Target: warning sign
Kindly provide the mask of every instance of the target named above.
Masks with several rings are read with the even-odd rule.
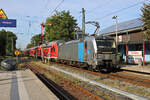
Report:
[[[14,54],[17,56],[21,53],[20,52],[19,50],[15,50]]]
[[[8,19],[8,18],[3,10],[4,9],[0,9],[0,19]]]

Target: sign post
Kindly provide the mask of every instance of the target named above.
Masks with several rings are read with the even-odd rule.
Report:
[[[17,65],[19,61],[18,57],[20,53],[20,51],[19,50],[15,50],[14,53],[17,58]]]
[[[20,53],[20,51],[19,50],[15,50],[14,53],[17,57]]]
[[[5,13],[2,8],[1,10],[0,8],[0,19],[8,19],[7,15]]]
[[[16,20],[14,19],[0,19],[0,27],[16,27]]]
[[[0,9],[0,27],[16,27],[16,19],[8,19],[8,18],[4,11],[2,10],[4,9]]]

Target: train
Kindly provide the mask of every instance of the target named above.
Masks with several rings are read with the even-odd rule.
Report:
[[[117,68],[120,68],[119,65],[120,60],[118,56],[118,54],[116,50],[116,46],[114,38],[107,36],[99,35],[101,36],[86,36],[86,37],[81,39],[68,41],[66,42],[62,40],[54,41],[50,42],[46,44],[42,44],[42,45],[27,49],[24,52],[25,55],[37,58],[42,58],[43,60],[54,61],[60,63],[62,63],[78,67],[83,67],[91,70],[98,71],[110,71]]]

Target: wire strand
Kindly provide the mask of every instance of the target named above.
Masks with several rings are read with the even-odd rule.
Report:
[[[65,1],[63,0],[55,7],[55,8],[51,13],[51,15],[55,12],[60,5]]]
[[[109,13],[102,17],[94,19],[96,20],[100,19],[104,19],[116,13],[121,12],[128,9],[136,6],[140,4],[145,2],[146,1],[143,1],[136,3],[127,7],[123,8],[113,12]]]
[[[104,5],[101,4],[94,8],[86,12],[86,13],[90,14],[91,13],[96,9],[104,7],[105,4],[109,5],[107,4],[112,3],[110,1],[112,0],[108,0],[108,1],[103,4]]]

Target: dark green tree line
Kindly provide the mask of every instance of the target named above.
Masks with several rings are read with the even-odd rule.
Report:
[[[7,31],[3,30],[1,31],[0,32],[0,56],[4,56],[6,53],[6,32]]]
[[[144,29],[146,29],[146,31],[144,31],[144,33],[149,40],[150,38],[150,4],[144,4],[144,7],[141,9],[142,13],[142,20],[145,24],[144,25]]]
[[[0,56],[3,56],[11,52],[13,53],[13,52],[16,48],[16,43],[17,37],[14,33],[9,31],[1,30],[0,33],[0,48],[1,46],[0,51]]]

